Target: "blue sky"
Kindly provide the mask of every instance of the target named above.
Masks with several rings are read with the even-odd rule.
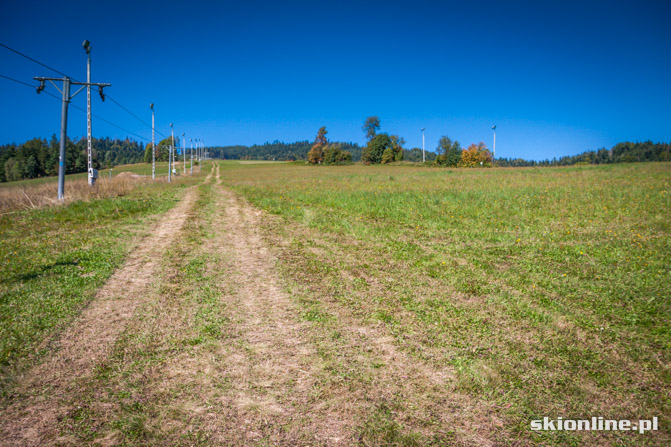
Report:
[[[188,2],[41,2],[4,2],[0,8],[0,42],[82,81],[86,76],[86,59],[81,44],[85,38],[92,42],[93,82],[110,82],[109,95],[144,120],[151,122],[150,103],[155,103],[157,129],[167,135],[172,121],[177,134],[203,139],[206,145],[259,144],[269,141],[313,140],[319,126],[326,125],[332,140],[365,143],[361,126],[366,116],[379,115],[383,131],[404,136],[408,148],[422,146],[420,127],[426,127],[426,149],[434,149],[442,134],[459,140],[463,146],[481,141],[492,147],[492,125],[496,124],[498,157],[551,158],[614,145],[621,141],[671,141],[671,1],[596,2],[449,2],[203,2],[195,0]],[[48,137],[60,130],[60,101],[0,77],[0,143],[21,142],[36,136]],[[32,76],[60,76],[0,47],[0,73],[33,84]],[[148,139],[152,131],[109,100],[103,103],[94,95],[92,113]],[[70,137],[86,136],[86,114],[71,108],[68,131]],[[94,136],[129,137],[147,142],[98,120],[93,121]],[[85,108],[84,92],[72,102]],[[60,95],[51,85],[48,91]]]

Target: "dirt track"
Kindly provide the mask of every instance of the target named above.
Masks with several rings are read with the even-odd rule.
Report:
[[[190,187],[181,202],[165,215],[104,286],[82,314],[63,335],[54,354],[24,376],[0,422],[0,445],[82,445],[76,434],[60,432],[82,393],[81,402],[108,394],[105,382],[87,381],[97,366],[120,360],[109,359],[111,349],[124,331],[138,330],[161,345],[152,348],[168,355],[158,366],[142,372],[141,394],[154,411],[154,420],[147,423],[149,441],[141,441],[138,445],[171,443],[199,432],[209,445],[350,445],[361,441],[361,427],[384,412],[396,396],[402,396],[411,408],[398,411],[407,424],[434,437],[433,427],[422,422],[430,418],[440,421],[440,426],[459,426],[459,408],[468,408],[470,404],[462,395],[444,396],[452,374],[411,358],[399,349],[384,328],[371,326],[336,304],[329,295],[310,295],[330,317],[330,326],[322,327],[309,324],[298,299],[289,292],[290,284],[277,268],[284,241],[270,238],[267,233],[269,217],[221,185],[219,165],[215,165],[203,184],[212,190],[208,193]],[[229,329],[208,347],[177,348],[168,341],[183,339],[193,330],[195,310],[180,296],[162,297],[155,283],[161,268],[158,255],[175,241],[179,229],[188,224],[202,227],[209,236],[187,250],[189,255],[211,260],[206,267],[207,284],[190,285],[179,293],[199,293],[204,286],[213,291],[224,306]],[[124,437],[108,423],[122,411],[117,402],[106,401],[91,406],[97,424],[96,444],[117,445]],[[461,445],[492,445],[487,430],[476,430],[462,437]],[[186,258],[169,268],[182,269]],[[127,367],[123,362],[116,366],[120,371]],[[179,277],[174,270],[162,273]]]
[[[57,435],[55,431],[59,419],[70,410],[67,404],[79,391],[77,382],[89,376],[96,364],[104,360],[113,344],[145,297],[156,274],[161,253],[175,238],[191,210],[196,196],[194,188],[189,188],[180,202],[163,216],[149,233],[128,256],[127,260],[98,292],[90,304],[61,336],[56,344],[54,353],[33,369],[25,373],[14,392],[13,404],[4,409],[0,424],[0,445],[23,445],[38,446],[51,444]]]

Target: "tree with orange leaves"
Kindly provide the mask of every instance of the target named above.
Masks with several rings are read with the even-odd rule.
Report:
[[[468,148],[463,150],[459,164],[460,167],[481,167],[479,166],[490,167],[492,164],[492,154],[487,148],[484,142],[481,142],[477,144],[471,144]]]

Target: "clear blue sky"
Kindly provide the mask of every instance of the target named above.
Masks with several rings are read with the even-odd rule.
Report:
[[[167,135],[172,121],[178,134],[202,138],[208,146],[313,139],[319,126],[327,126],[329,139],[365,143],[361,126],[366,116],[379,115],[383,131],[404,136],[408,148],[422,146],[420,127],[426,127],[426,149],[434,149],[442,134],[459,140],[463,146],[482,140],[491,148],[493,124],[497,124],[497,156],[542,159],[611,146],[621,141],[671,141],[671,2],[665,0],[620,2],[572,1],[349,2],[234,2],[171,1],[139,2],[3,2],[0,8],[0,42],[82,81],[87,76],[83,39],[92,41],[93,81],[113,83],[108,94],[147,122],[151,120],[149,104],[155,102],[157,129]],[[60,101],[0,77],[0,143],[19,142],[60,132]],[[32,77],[59,75],[0,47],[0,73],[33,84]],[[93,113],[149,139],[152,131],[111,102],[93,98]],[[68,131],[71,137],[86,136],[85,114],[71,107]],[[93,136],[127,137],[127,133],[94,119]],[[84,92],[73,103],[85,108]]]

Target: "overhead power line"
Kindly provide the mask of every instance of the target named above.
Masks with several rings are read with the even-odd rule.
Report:
[[[101,117],[92,113],[93,117],[110,125],[139,138],[148,142],[152,141],[151,140],[135,133],[120,126]],[[86,110],[78,106],[71,103],[70,106],[83,112],[86,113]],[[61,99],[54,95],[53,96],[60,100]]]
[[[31,57],[2,43],[0,43],[0,47],[1,46],[27,59],[46,68],[66,77],[69,77],[75,81],[78,82],[77,80],[67,75],[62,72],[51,67]]]
[[[105,94],[107,99],[109,99],[126,112],[132,116],[137,120],[149,128],[152,128],[152,126],[143,120],[131,111],[125,107],[113,98],[108,94]],[[156,133],[157,133],[167,139],[167,135],[166,135],[161,132],[157,130],[156,129]]]
[[[17,83],[22,84],[29,87],[33,88],[37,88],[37,86],[36,85],[32,85],[22,81],[16,79],[5,75],[0,74],[0,77],[13,81]]]
[[[132,135],[148,142],[152,141],[151,140],[131,131],[120,126],[106,119],[94,114],[91,115],[95,118]],[[33,89],[38,87],[5,75],[0,74],[0,77],[4,78],[22,85],[29,87]],[[62,101],[62,98],[51,93],[49,91],[43,90],[42,92],[58,100],[58,101]],[[86,113],[86,110],[70,102],[70,106],[82,112]]]
[[[0,42],[0,46],[1,46],[31,61],[57,73],[63,76],[68,77],[74,81],[79,82],[74,78],[27,55]],[[144,121],[131,111],[106,93],[105,96],[126,112],[149,128],[152,126],[145,121]],[[36,88],[37,86],[30,85],[3,75],[2,77]],[[101,118],[96,117],[120,129],[126,130]],[[165,138],[168,136],[157,130],[156,133],[157,133]],[[134,135],[138,136],[136,133],[128,132]],[[144,140],[151,141],[143,137],[142,136]]]
[[[0,77],[7,79],[12,81],[26,86],[35,89],[39,86],[30,84],[16,79],[5,75],[0,74]],[[44,93],[57,99],[61,102],[61,98],[47,91],[43,91]]]

